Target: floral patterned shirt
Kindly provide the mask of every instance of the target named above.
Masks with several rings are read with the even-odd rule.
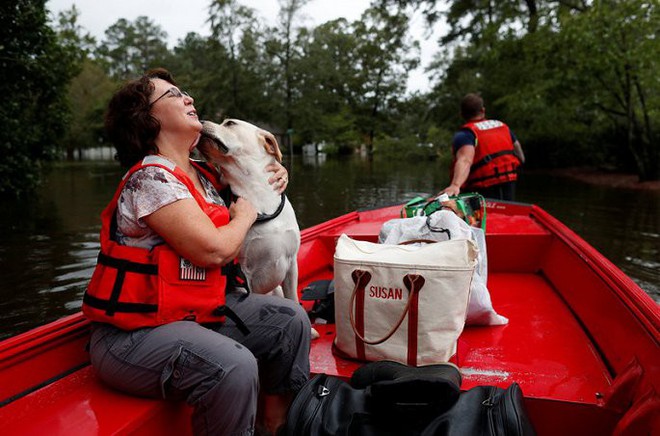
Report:
[[[134,172],[126,183],[118,200],[117,213],[117,232],[116,237],[119,244],[150,249],[164,242],[163,238],[145,224],[143,218],[163,207],[176,201],[193,197],[187,187],[168,171],[162,168],[154,166],[149,166]],[[226,205],[215,188],[203,175],[199,174],[201,181],[206,193],[207,201],[222,205]]]

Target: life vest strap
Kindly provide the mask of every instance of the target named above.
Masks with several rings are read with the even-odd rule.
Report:
[[[502,173],[496,172],[494,174],[487,176],[472,179],[472,178],[468,179],[467,183],[471,186],[472,186],[477,183],[485,181],[491,179],[502,178],[500,177],[507,176],[513,174],[517,174],[517,172],[514,168],[514,170],[503,172]]]
[[[137,273],[141,274],[158,275],[158,266],[155,264],[147,264],[129,261],[122,259],[113,257],[100,252],[98,256],[98,263],[116,269],[120,271]]]
[[[506,155],[516,155],[512,150],[502,150],[497,152],[489,154],[485,156],[479,161],[471,165],[471,172],[486,165],[495,158]]]
[[[120,304],[119,300],[125,277],[127,272],[154,275],[158,274],[158,269],[157,265],[134,262],[123,259],[113,257],[100,252],[98,256],[98,263],[108,267],[117,269],[117,273],[109,301],[107,300],[99,300],[104,302],[104,309],[107,316],[113,316],[117,311],[123,312],[125,311],[118,308]]]
[[[131,313],[153,313],[157,312],[158,308],[157,304],[137,303],[114,302],[114,312]],[[90,295],[89,293],[85,293],[83,297],[83,302],[93,308],[106,311],[110,308],[111,304],[110,300],[101,299]]]
[[[250,330],[240,317],[231,309],[225,305],[219,306],[213,311],[213,316],[225,316],[230,319],[234,322],[241,333],[246,336],[250,334]]]
[[[247,279],[239,263],[235,262],[230,262],[221,267],[221,272],[227,279],[227,288],[229,289],[237,287],[243,288],[249,293],[251,292],[248,284]]]

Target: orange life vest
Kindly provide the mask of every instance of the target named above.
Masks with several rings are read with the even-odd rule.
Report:
[[[510,131],[507,125],[497,120],[481,120],[467,123],[461,127],[469,130],[476,136],[475,154],[468,178],[462,188],[484,188],[508,182],[517,180],[517,168],[521,164],[515,153]],[[454,165],[452,163],[452,174]]]
[[[194,186],[192,181],[184,172],[169,161],[157,156],[147,156],[126,173],[109,205],[102,211],[101,248],[97,265],[83,299],[82,311],[90,320],[109,323],[126,330],[160,325],[180,320],[193,320],[200,323],[222,322],[228,309],[224,306],[227,278],[220,268],[202,268],[194,265],[174,252],[166,243],[150,249],[120,245],[115,240],[117,202],[124,186],[134,172],[148,166],[157,166],[170,172],[187,187],[201,208],[217,227],[225,225],[231,220],[227,207],[207,202]],[[215,185],[219,180],[209,169],[193,162]]]

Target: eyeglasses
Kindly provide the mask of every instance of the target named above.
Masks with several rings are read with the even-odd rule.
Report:
[[[161,99],[165,97],[169,94],[173,97],[177,98],[186,97],[191,97],[187,92],[179,90],[178,88],[174,87],[173,87],[169,89],[155,100],[149,104],[152,106]]]

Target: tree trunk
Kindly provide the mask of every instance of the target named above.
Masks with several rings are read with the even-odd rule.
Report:
[[[533,33],[537,30],[538,24],[538,10],[536,0],[524,0],[527,6],[529,19],[528,24],[528,28],[527,26],[528,33]]]
[[[640,147],[645,150],[643,162],[645,169],[640,174],[640,181],[655,181],[660,180],[660,148],[658,144],[654,142],[655,138],[653,132],[652,125],[648,109],[646,105],[646,99],[639,80],[637,76],[633,74],[632,79],[642,112],[643,122],[639,127]]]

